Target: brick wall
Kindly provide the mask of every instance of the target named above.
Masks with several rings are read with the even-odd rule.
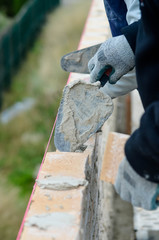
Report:
[[[102,128],[101,132],[95,135],[87,141],[87,149],[82,153],[62,153],[58,151],[54,152],[47,152],[47,153],[42,164],[33,189],[21,227],[18,234],[17,240],[32,240],[36,239],[41,240],[58,240],[62,239],[69,240],[80,240],[111,239],[112,233],[112,200],[114,192],[111,184],[99,181],[99,177],[103,155],[108,134],[111,131],[115,131],[116,127],[116,121],[117,103],[114,99],[114,111],[112,115]],[[109,25],[105,14],[103,2],[102,0],[93,0],[92,4],[79,46],[79,49],[105,41],[110,35]],[[84,79],[89,77],[87,75],[71,73],[69,77],[68,82],[78,78]]]

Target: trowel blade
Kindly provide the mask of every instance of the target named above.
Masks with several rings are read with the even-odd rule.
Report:
[[[97,51],[101,45],[102,44],[98,44],[90,47],[75,51],[69,53],[65,55],[61,58],[61,65],[62,69],[68,72],[72,72],[81,73],[89,74],[88,65],[89,60],[92,58]]]

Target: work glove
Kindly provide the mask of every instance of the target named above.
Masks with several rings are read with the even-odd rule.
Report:
[[[159,195],[159,185],[155,183],[148,181],[137,174],[130,165],[126,158],[124,158],[120,164],[117,176],[115,183],[115,189],[122,199],[129,202],[134,206],[143,208],[147,210],[155,210],[159,205],[159,200],[158,202],[157,198]]]
[[[90,74],[90,80],[92,83],[98,81],[100,81],[101,78],[105,72],[109,75],[109,81],[111,84],[115,84],[121,77],[122,76],[129,72],[135,65],[134,53],[133,52],[124,35],[120,35],[122,36],[113,37],[102,43],[100,47],[96,53],[90,60],[88,63],[88,67]]]
[[[137,89],[137,82],[136,78],[135,67],[133,70],[129,72],[125,75],[121,77],[119,81],[116,82],[116,84],[111,84],[108,82],[102,87],[100,89],[106,96],[106,94],[108,95],[113,99],[120,96],[127,94],[132,91],[136,89]]]

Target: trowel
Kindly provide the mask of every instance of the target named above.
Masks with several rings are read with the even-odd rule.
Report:
[[[109,79],[110,69],[104,73],[99,82],[93,84],[87,81],[83,81],[78,79],[66,85],[64,89],[62,98],[58,112],[56,123],[54,139],[55,147],[60,151],[64,152],[68,152],[83,151],[85,147],[84,143],[94,134],[98,131],[113,112],[113,104],[111,98],[103,93],[100,88],[104,86]],[[61,60],[61,67],[66,71],[70,72],[85,73],[89,73],[88,66],[88,61],[92,58],[99,48],[101,44],[100,44],[69,53],[63,56]]]
[[[68,53],[61,58],[61,65],[62,69],[68,72],[74,72],[78,73],[89,74],[88,65],[89,60],[93,57],[101,45],[102,44],[98,44],[86,48]],[[106,71],[100,79],[101,85],[102,88],[109,79],[109,76],[112,70],[111,68],[110,68],[106,70]]]
[[[68,53],[61,58],[61,65],[62,69],[68,72],[73,72],[89,74],[88,65],[89,60],[93,57],[101,45],[102,44],[98,44],[86,48]]]

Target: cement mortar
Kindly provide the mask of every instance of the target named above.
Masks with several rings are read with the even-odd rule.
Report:
[[[100,83],[98,82],[94,84],[82,80],[78,80],[70,83],[64,89],[62,105],[60,109],[61,121],[55,134],[56,140],[56,145],[61,144],[61,139],[57,137],[59,132],[63,137],[63,141],[70,144],[69,150],[73,152],[80,148],[94,133],[98,131],[113,112],[113,104],[111,98],[103,93],[100,89]]]
[[[58,190],[60,191],[65,190],[73,189],[77,188],[81,186],[86,186],[88,184],[87,180],[83,179],[73,178],[75,177],[63,176],[56,177],[50,176],[45,176],[47,177],[43,179],[39,179],[36,181],[39,187],[43,189]]]
[[[114,197],[113,201],[114,209],[114,216],[113,235],[113,240],[133,240],[135,239],[133,225],[133,209],[131,204],[127,202],[120,199],[119,195],[114,192]]]
[[[58,212],[54,213],[46,214],[36,215],[31,217],[26,221],[25,225],[31,227],[36,227],[43,230],[46,230],[51,227],[52,228],[62,228],[73,227],[71,226],[75,225],[75,217],[72,215],[68,213],[65,213]]]

